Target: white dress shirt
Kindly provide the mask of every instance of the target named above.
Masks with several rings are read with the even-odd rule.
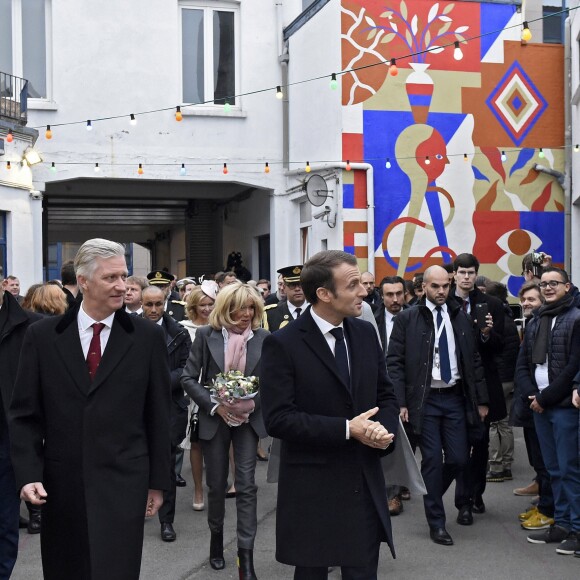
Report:
[[[84,303],[81,303],[77,317],[78,328],[83,352],[85,359],[87,358],[89,348],[93,335],[93,330],[92,325],[101,322],[105,325],[100,334],[101,353],[104,353],[110,334],[115,314],[114,312],[106,318],[100,321],[92,319],[84,310]]]
[[[350,372],[350,365],[348,344],[346,341],[346,336],[344,333],[344,327],[342,322],[337,326],[335,326],[316,314],[313,306],[310,310],[312,317],[326,341],[334,357],[335,351],[336,339],[330,331],[335,328],[339,327],[343,329],[343,333],[345,337],[345,342],[347,354],[347,360]],[[346,440],[350,439],[349,422],[350,421],[346,420]]]
[[[305,301],[301,306],[295,306],[288,301],[287,302],[287,306],[290,313],[293,319],[297,319],[296,312],[297,308],[301,309],[300,315],[304,314],[305,310],[309,307],[309,303]]]
[[[432,367],[432,381],[431,386],[439,388],[450,387],[454,385],[460,378],[458,367],[455,341],[453,329],[450,318],[448,314],[447,305],[443,303],[441,312],[446,332],[451,372],[451,380],[449,384],[445,383],[441,378],[441,370],[434,363]],[[436,305],[426,298],[426,306],[430,309],[432,313],[436,337],[438,329],[437,324],[437,314]],[[433,346],[434,353],[438,342],[436,339]]]

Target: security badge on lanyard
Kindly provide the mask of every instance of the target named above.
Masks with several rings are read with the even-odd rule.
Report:
[[[443,317],[445,315],[441,311],[442,317],[442,321],[440,325],[437,330],[435,338],[434,359],[434,364],[437,369],[441,368],[440,367],[439,341],[440,337],[442,333],[445,328],[445,321]]]

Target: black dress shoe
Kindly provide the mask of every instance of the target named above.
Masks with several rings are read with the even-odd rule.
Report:
[[[253,558],[253,550],[249,549],[244,549],[238,548],[238,555],[239,580],[258,580],[254,569]]]
[[[225,561],[223,555],[223,529],[217,532],[211,532],[210,547],[210,556],[209,560],[211,568],[215,570],[220,570],[224,569],[225,565]]]
[[[470,506],[462,506],[459,510],[456,522],[461,525],[468,526],[473,524],[473,520],[472,509]]]
[[[29,522],[30,521],[25,518],[21,516],[19,518],[19,527],[20,529],[24,529],[28,527]]]
[[[165,542],[172,542],[176,540],[176,533],[171,523],[161,523],[161,539]]]
[[[430,536],[433,542],[440,545],[450,546],[454,543],[451,537],[445,528],[430,528]]]
[[[176,476],[176,486],[179,487],[183,487],[187,486],[187,483],[185,479],[179,474],[177,475]]]
[[[484,503],[483,500],[479,500],[479,502],[475,501],[471,509],[472,512],[478,514],[482,514],[486,512],[486,508]]]
[[[29,521],[27,526],[27,530],[29,534],[39,534],[41,531],[41,508],[37,506],[28,506],[29,516]]]

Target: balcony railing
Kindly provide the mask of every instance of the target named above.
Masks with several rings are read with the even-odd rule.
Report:
[[[0,72],[0,118],[9,119],[14,121],[22,125],[26,125],[27,121],[28,80],[5,73]]]

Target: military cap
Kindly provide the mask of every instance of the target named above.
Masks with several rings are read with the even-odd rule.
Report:
[[[276,271],[282,276],[285,283],[300,283],[300,276],[302,271],[303,265],[296,265],[294,266],[287,266]]]
[[[147,276],[150,285],[167,285],[171,283],[176,277],[166,271],[160,270],[150,272]]]

